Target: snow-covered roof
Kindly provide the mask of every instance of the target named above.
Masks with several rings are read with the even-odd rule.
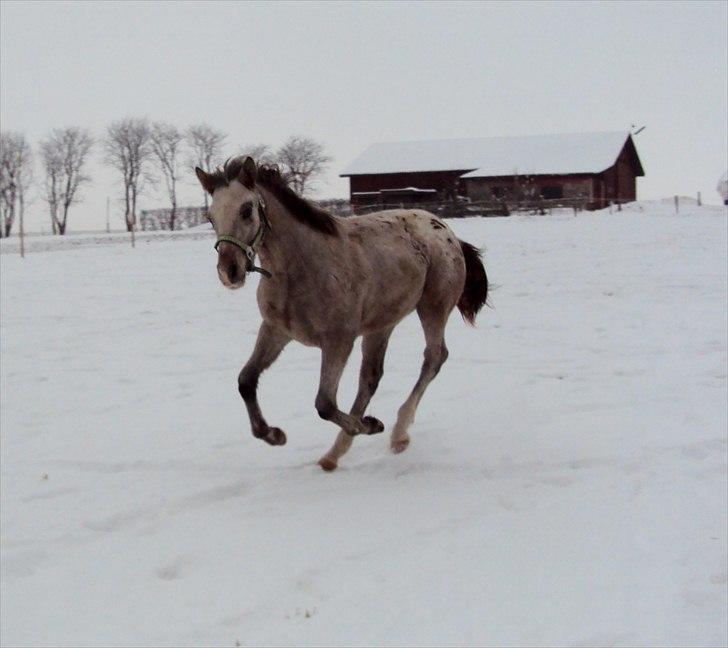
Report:
[[[457,170],[470,171],[462,177],[477,177],[528,174],[600,173],[614,164],[631,133],[624,131],[508,137],[459,139],[379,143],[371,145],[342,172],[342,176],[389,173]]]

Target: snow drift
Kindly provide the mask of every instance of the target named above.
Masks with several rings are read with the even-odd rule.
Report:
[[[458,236],[484,248],[494,308],[483,311],[474,330],[453,315],[447,331],[450,359],[423,399],[407,453],[389,455],[386,435],[359,439],[334,474],[323,474],[314,463],[336,432],[317,417],[313,404],[320,360],[316,351],[292,344],[261,381],[261,403],[270,423],[287,430],[289,445],[274,449],[252,438],[236,388],[236,374],[250,351],[259,320],[253,288],[228,293],[217,282],[210,238],[140,242],[138,246],[102,245],[2,257],[1,473],[1,635],[2,645],[424,645],[721,646],[726,640],[726,214],[723,208],[680,208],[654,202],[620,212],[452,221]],[[408,317],[392,336],[383,380],[369,410],[389,426],[418,373],[423,343],[417,321]],[[342,403],[353,397],[358,369],[356,350],[341,386]]]

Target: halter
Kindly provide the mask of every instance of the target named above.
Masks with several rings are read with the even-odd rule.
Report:
[[[227,242],[236,246],[242,250],[247,260],[246,268],[246,272],[257,272],[268,278],[272,276],[270,272],[260,267],[254,265],[255,258],[259,247],[263,240],[266,228],[272,229],[265,210],[265,204],[262,197],[258,196],[257,210],[261,221],[257,231],[250,243],[246,243],[228,235],[219,236],[216,241],[214,247],[216,252],[221,242]]]

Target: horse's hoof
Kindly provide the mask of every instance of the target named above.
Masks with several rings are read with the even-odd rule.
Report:
[[[275,446],[281,446],[286,444],[287,439],[285,433],[281,429],[276,427],[268,428],[267,434],[261,438],[270,445]]]
[[[361,419],[365,426],[365,434],[370,435],[380,433],[384,431],[384,426],[382,422],[378,419],[374,417],[370,416],[366,416]]]
[[[334,471],[337,467],[337,462],[325,457],[319,460],[318,464],[324,471],[329,472]]]
[[[409,437],[404,439],[396,440],[391,442],[391,449],[393,453],[397,454],[401,453],[406,450],[410,443]]]

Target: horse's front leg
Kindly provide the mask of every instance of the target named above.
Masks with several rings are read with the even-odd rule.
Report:
[[[370,416],[362,417],[344,413],[337,406],[337,394],[339,382],[353,345],[354,340],[353,336],[322,344],[322,363],[319,390],[316,397],[315,406],[321,418],[332,422],[340,426],[344,432],[352,436],[360,434],[375,434],[383,431],[384,427],[380,420]]]
[[[259,330],[254,350],[250,358],[239,374],[238,381],[238,390],[244,401],[249,415],[253,435],[271,445],[282,445],[286,443],[286,434],[278,428],[269,426],[261,413],[257,398],[257,387],[260,374],[273,363],[290,340],[288,336],[263,322]]]
[[[354,402],[350,411],[350,415],[359,418],[363,416],[383,374],[384,359],[389,339],[393,329],[390,328],[386,330],[362,336],[362,363],[359,378],[359,388]],[[324,470],[329,471],[336,469],[339,459],[349,450],[354,437],[342,430],[338,435],[333,445],[325,455],[319,460],[319,464]]]

